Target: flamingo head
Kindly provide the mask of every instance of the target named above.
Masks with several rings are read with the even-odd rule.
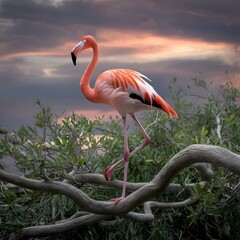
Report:
[[[74,65],[76,65],[76,60],[79,53],[80,52],[84,50],[92,47],[92,43],[95,41],[96,42],[94,38],[92,36],[88,35],[87,35],[83,37],[82,38],[76,45],[75,45],[71,51],[71,55],[72,59]]]

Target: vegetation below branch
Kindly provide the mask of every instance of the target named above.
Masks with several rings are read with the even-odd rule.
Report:
[[[144,117],[144,124],[152,140],[150,146],[131,157],[129,165],[129,181],[127,187],[127,197],[116,205],[107,200],[118,195],[122,185],[122,168],[120,167],[114,172],[112,181],[106,182],[102,175],[104,168],[122,157],[123,149],[123,135],[120,120],[111,118],[104,122],[101,117],[92,121],[83,116],[72,115],[64,118],[62,122],[57,121],[58,117],[53,114],[50,109],[43,106],[37,101],[40,111],[35,117],[35,126],[22,126],[18,131],[13,133],[4,128],[0,128],[0,159],[10,157],[14,159],[22,176],[12,174],[1,165],[0,174],[1,185],[0,198],[0,234],[3,238],[22,239],[37,237],[58,236],[64,237],[73,234],[73,239],[119,239],[123,238],[140,239],[204,239],[219,238],[230,239],[240,235],[239,226],[240,200],[240,145],[240,108],[239,104],[240,90],[229,83],[220,87],[217,94],[211,93],[211,86],[201,79],[193,78],[191,86],[187,85],[186,89],[178,86],[178,81],[174,79],[170,88],[171,97],[174,101],[176,110],[180,117],[178,120],[172,120],[162,114],[148,113]],[[143,137],[140,132],[135,132],[134,126],[129,127],[130,136],[129,141],[130,150],[140,144]]]

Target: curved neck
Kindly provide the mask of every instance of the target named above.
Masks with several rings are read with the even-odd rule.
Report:
[[[95,90],[90,87],[90,83],[91,77],[94,71],[98,61],[98,47],[96,42],[93,42],[91,46],[93,51],[93,55],[92,59],[90,63],[86,69],[80,81],[80,87],[85,97],[90,101],[94,102],[96,101],[96,97],[94,91]]]

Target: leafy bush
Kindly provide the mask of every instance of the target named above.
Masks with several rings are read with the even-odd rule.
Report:
[[[79,116],[75,114],[66,117],[60,122],[50,109],[43,106],[37,101],[40,111],[35,115],[35,126],[23,126],[14,134],[5,134],[0,140],[0,154],[1,158],[9,156],[16,160],[16,164],[20,172],[28,178],[46,181],[70,181],[94,199],[107,200],[117,195],[116,189],[97,187],[90,184],[80,184],[71,177],[76,173],[102,173],[105,167],[111,163],[121,158],[123,151],[123,135],[120,119],[111,118],[104,122],[100,117],[92,121],[83,116]],[[149,182],[168,161],[175,154],[189,145],[202,143],[221,146],[239,154],[240,150],[240,108],[239,103],[240,89],[230,83],[220,86],[217,93],[211,92],[211,84],[207,85],[204,80],[197,78],[192,78],[192,84],[187,85],[186,89],[178,85],[178,80],[174,78],[169,88],[171,98],[174,102],[174,108],[180,117],[177,121],[169,119],[166,115],[154,112],[146,112],[142,119],[152,140],[150,145],[131,157],[129,165],[129,182]],[[239,200],[240,196],[239,177],[221,168],[214,168],[215,177],[202,188],[199,184],[193,188],[193,195],[200,200],[197,204],[177,209],[170,209],[163,211],[155,210],[155,221],[148,223],[140,223],[118,218],[118,224],[108,225],[98,223],[80,230],[60,236],[63,238],[71,235],[73,239],[205,239],[216,238],[220,239],[235,238],[240,235],[240,222],[239,218],[240,210]],[[30,226],[54,223],[68,218],[81,209],[70,199],[64,196],[53,193],[42,193],[13,186],[1,181],[0,202],[0,236],[4,237],[25,227]],[[184,185],[190,183],[199,181],[199,176],[193,168],[188,168],[174,178],[173,182]],[[170,194],[162,194],[157,197],[160,202],[183,201],[187,197],[188,191],[183,189],[179,192]],[[129,129],[129,146],[131,150],[141,143],[143,136],[132,124]],[[114,172],[112,178],[122,179],[122,170],[120,168]],[[114,217],[110,223],[116,222]]]

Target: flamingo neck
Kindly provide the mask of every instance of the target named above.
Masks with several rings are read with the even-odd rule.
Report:
[[[95,42],[93,43],[92,44],[93,56],[91,61],[90,63],[86,69],[80,81],[80,87],[84,95],[88,100],[92,102],[96,102],[95,90],[90,87],[90,83],[91,77],[96,67],[98,60],[98,47],[96,42]]]

